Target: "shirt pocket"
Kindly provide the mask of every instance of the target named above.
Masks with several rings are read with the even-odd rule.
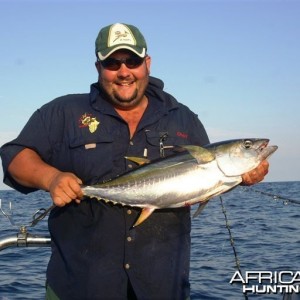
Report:
[[[76,175],[83,180],[84,184],[94,184],[98,182],[102,181],[106,179],[113,168],[113,144],[114,140],[112,136],[103,134],[100,136],[76,137],[70,140],[69,146],[71,157],[71,161]]]

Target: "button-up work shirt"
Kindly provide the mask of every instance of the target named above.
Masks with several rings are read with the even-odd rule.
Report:
[[[52,240],[52,253],[47,271],[47,282],[60,299],[126,299],[129,280],[138,299],[186,299],[189,295],[190,215],[190,209],[186,207],[182,208],[157,210],[142,224],[136,227],[132,227],[140,213],[140,209],[107,203],[93,199],[85,199],[78,206],[75,202],[61,208],[54,208],[49,217],[49,229]],[[179,103],[170,95],[163,91],[163,83],[159,80],[150,76],[150,82],[145,94],[150,102],[131,140],[127,123],[119,116],[110,103],[105,100],[97,84],[92,84],[90,93],[63,96],[46,104],[34,113],[17,139],[3,146],[1,150],[4,172],[4,182],[22,192],[27,193],[33,190],[20,185],[12,179],[7,171],[7,167],[15,155],[26,147],[35,150],[45,162],[63,171],[72,172],[82,179],[84,184],[93,184],[111,179],[136,167],[132,161],[126,160],[125,156],[145,157],[151,160],[170,155],[173,151],[166,146],[190,144],[203,145],[208,143],[207,135],[198,117],[185,106]]]

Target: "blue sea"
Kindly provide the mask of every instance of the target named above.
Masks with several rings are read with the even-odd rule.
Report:
[[[247,299],[243,293],[241,284],[236,283],[230,284],[230,280],[237,270],[237,260],[242,273],[254,271],[278,272],[283,271],[300,272],[300,182],[290,182],[260,183],[251,187],[238,187],[222,196],[222,202],[219,196],[211,200],[201,214],[197,217],[192,219],[192,245],[190,278],[191,282],[191,299]],[[44,299],[45,272],[50,255],[50,247],[23,248],[11,247],[0,251],[0,300]],[[0,199],[2,199],[2,209],[8,212],[10,200],[12,204],[13,218],[17,226],[13,227],[7,218],[0,214],[0,240],[9,236],[16,236],[20,226],[29,224],[36,210],[49,207],[51,203],[48,193],[38,192],[28,195],[23,195],[15,191],[0,191]],[[28,232],[35,235],[48,236],[46,217],[34,227],[28,227]],[[263,294],[255,294],[251,292],[247,294],[248,299],[283,299],[283,293]]]

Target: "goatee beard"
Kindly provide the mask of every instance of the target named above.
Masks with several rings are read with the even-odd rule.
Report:
[[[117,102],[114,100],[117,100],[118,103],[128,103],[128,104],[134,101],[137,97],[138,93],[137,89],[136,89],[133,95],[129,98],[125,98],[121,97],[116,93],[114,91],[113,95],[114,96],[109,98],[115,98],[110,100],[114,103],[115,102]]]

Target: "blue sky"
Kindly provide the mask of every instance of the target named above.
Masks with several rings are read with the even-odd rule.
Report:
[[[280,148],[270,159],[270,171],[265,181],[281,181],[300,180],[300,161],[299,157],[300,141],[300,114],[300,1],[244,0],[154,1],[115,1],[84,1],[68,0],[52,1],[0,0],[0,104],[0,145],[16,137],[32,113],[43,104],[59,96],[72,93],[87,93],[90,85],[98,79],[95,67],[94,42],[100,28],[114,22],[122,22],[136,25],[143,32],[148,44],[148,52],[152,59],[151,75],[161,78],[165,84],[165,90],[173,95],[181,102],[189,106],[199,117],[205,126],[212,142],[235,138],[254,137],[267,137]],[[0,183],[0,190],[7,187]],[[0,172],[0,181],[4,173]]]

